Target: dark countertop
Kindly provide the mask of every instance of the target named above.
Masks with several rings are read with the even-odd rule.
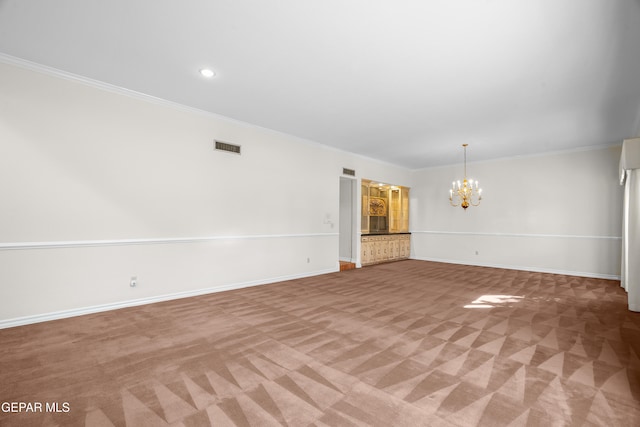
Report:
[[[408,232],[394,232],[396,233],[388,232],[376,232],[372,233],[364,233],[360,235],[363,236],[370,236],[389,235],[408,235],[412,233]]]

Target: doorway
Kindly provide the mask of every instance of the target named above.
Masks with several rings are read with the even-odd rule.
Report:
[[[357,231],[356,214],[355,216],[357,201],[357,180],[352,178],[340,177],[340,192],[339,215],[339,251],[340,271],[342,271],[356,268],[357,258]]]

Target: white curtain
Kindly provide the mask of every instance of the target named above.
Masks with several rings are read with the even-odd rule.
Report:
[[[640,137],[630,140],[624,140],[620,165],[621,175],[621,184],[624,184],[624,192],[622,234],[621,279],[621,285],[628,293],[628,306],[631,311],[640,312]]]

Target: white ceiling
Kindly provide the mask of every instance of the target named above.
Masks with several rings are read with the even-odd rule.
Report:
[[[414,169],[461,162],[463,142],[469,144],[469,161],[611,144],[636,135],[640,127],[640,0],[108,0],[0,0],[0,53],[114,85]],[[218,77],[207,81],[197,71],[205,66],[215,69]]]

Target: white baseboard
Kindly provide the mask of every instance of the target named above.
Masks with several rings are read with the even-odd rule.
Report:
[[[191,297],[261,285],[302,278],[331,273],[339,271],[339,266],[336,268],[316,271],[307,273],[283,276],[244,282],[194,290],[150,297],[119,302],[65,310],[10,319],[0,320],[0,329],[8,328],[49,321],[79,316],[101,312],[171,300]]]
[[[618,275],[601,274],[590,272],[581,272],[564,270],[550,269],[536,267],[507,265],[484,263],[476,263],[465,261],[423,257],[411,257],[411,259],[454,264],[468,265],[515,270],[537,272],[583,277],[613,280],[619,280],[622,278]]]

